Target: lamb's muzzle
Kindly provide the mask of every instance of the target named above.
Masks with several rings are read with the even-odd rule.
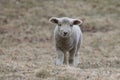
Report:
[[[54,37],[55,43],[57,54],[56,65],[61,65],[65,63],[66,64],[71,64],[75,65],[75,66],[79,64],[79,51],[78,53],[81,44],[82,38],[82,33],[79,25],[83,23],[82,22],[80,19],[74,19],[66,17],[59,18],[53,17],[51,19],[50,17],[50,22],[55,23],[53,24],[57,24],[56,25],[54,32]],[[68,52],[68,56],[67,54]]]

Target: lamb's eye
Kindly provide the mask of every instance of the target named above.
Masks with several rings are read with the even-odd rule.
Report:
[[[58,26],[61,26],[61,24],[58,24]]]

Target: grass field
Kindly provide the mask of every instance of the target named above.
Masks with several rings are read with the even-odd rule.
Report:
[[[120,80],[120,0],[0,0],[0,80]],[[83,32],[83,42],[82,46],[80,50],[80,64],[76,67],[72,67],[65,65],[61,66],[57,66],[53,63],[55,63],[56,54],[53,39],[53,31],[55,26],[48,21],[51,16],[62,17],[64,16],[74,18],[78,18],[82,19],[84,23],[81,27]]]

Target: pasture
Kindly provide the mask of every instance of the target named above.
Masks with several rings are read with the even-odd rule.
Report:
[[[120,78],[120,0],[0,0],[0,80],[119,80]],[[49,22],[49,18],[54,16],[59,17],[64,17],[64,16],[72,18],[79,18],[83,20],[82,30],[83,32],[83,42],[80,51],[80,63],[76,68],[65,65],[61,66],[56,66],[55,63],[56,53],[53,38],[54,25]]]

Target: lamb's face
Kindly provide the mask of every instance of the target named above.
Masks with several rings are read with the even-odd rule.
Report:
[[[73,19],[65,17],[61,18],[52,17],[50,20],[51,22],[57,24],[58,28],[58,31],[59,35],[65,38],[66,37],[70,37],[72,33],[73,29],[72,31],[73,28],[73,25],[79,25],[83,22],[81,20],[77,19]]]
[[[58,27],[58,31],[59,35],[61,35],[63,37],[69,37],[72,33],[72,31],[73,25],[69,19],[61,18],[58,23],[57,25]]]

